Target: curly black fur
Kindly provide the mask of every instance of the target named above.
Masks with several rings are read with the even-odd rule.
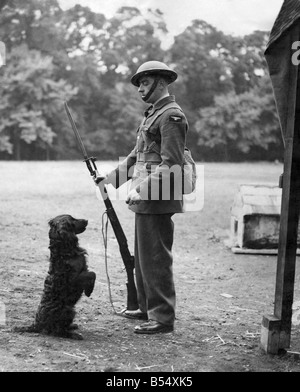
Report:
[[[86,255],[86,249],[79,247],[77,235],[83,232],[86,228],[88,221],[83,219],[76,219],[69,215],[60,215],[49,221],[50,228],[49,233],[50,245],[49,243],[50,255],[50,261],[49,270],[44,283],[44,288],[41,300],[36,314],[35,321],[30,327],[18,327],[13,330],[20,332],[37,332],[57,336],[76,339],[82,339],[82,335],[73,331],[75,327],[72,323],[75,316],[75,306],[84,292],[89,297],[93,291],[96,277],[95,273],[88,270]]]

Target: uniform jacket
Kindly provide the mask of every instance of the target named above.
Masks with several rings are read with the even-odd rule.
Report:
[[[175,101],[175,97],[171,95],[157,101],[149,115],[146,111],[142,122],[137,131],[137,138],[135,147],[125,159],[114,171],[109,174],[108,181],[117,188],[130,179],[132,179],[131,189],[135,188],[140,194],[143,200],[138,204],[128,206],[131,210],[137,213],[148,214],[159,214],[183,212],[183,207],[182,194],[176,191],[176,184],[181,186],[181,168],[183,164],[186,139],[186,135],[188,130],[188,123],[186,118],[180,107]],[[158,113],[159,115],[152,124],[152,122]],[[167,105],[166,111],[161,110]]]

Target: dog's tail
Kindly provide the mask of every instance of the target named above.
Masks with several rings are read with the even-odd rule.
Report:
[[[30,324],[32,325],[24,326],[16,326],[12,328],[12,331],[15,332],[23,332],[36,333],[40,332],[39,328],[34,324]]]

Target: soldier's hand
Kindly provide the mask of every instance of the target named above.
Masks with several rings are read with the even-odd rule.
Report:
[[[132,189],[128,194],[127,196],[126,203],[130,205],[137,204],[139,204],[142,200],[142,199],[139,193],[134,189]]]
[[[94,181],[96,185],[97,185],[102,182],[104,183],[102,184],[106,184],[107,182],[107,176],[99,175],[95,178],[94,177]]]

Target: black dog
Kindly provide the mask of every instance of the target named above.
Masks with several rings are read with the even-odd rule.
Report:
[[[88,271],[86,256],[86,250],[78,246],[78,239],[76,235],[82,233],[86,228],[88,221],[83,219],[76,219],[69,215],[60,215],[49,221],[50,228],[49,233],[50,243],[49,247],[50,251],[50,261],[49,270],[44,283],[44,289],[40,304],[37,311],[34,324],[28,327],[21,327],[13,329],[19,332],[37,332],[57,336],[75,339],[82,339],[82,335],[73,331],[78,327],[72,323],[75,316],[75,306],[84,292],[89,297],[93,291],[96,277],[96,273]]]

